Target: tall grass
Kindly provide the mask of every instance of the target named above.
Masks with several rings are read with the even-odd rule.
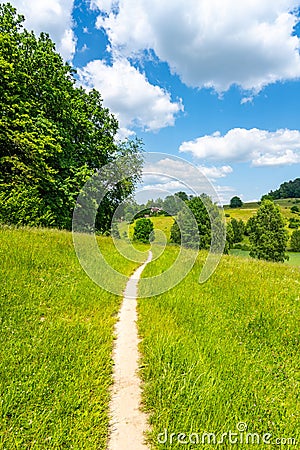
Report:
[[[218,440],[223,432],[237,432],[237,424],[244,421],[249,431],[260,434],[271,433],[273,438],[294,438],[300,444],[300,431],[299,427],[300,411],[299,395],[300,389],[300,357],[299,353],[300,331],[300,273],[299,268],[228,256],[224,257],[215,274],[203,286],[197,283],[206,254],[200,253],[197,264],[187,277],[175,288],[155,298],[139,300],[139,328],[142,338],[144,397],[145,408],[151,413],[152,432],[150,438],[153,448],[232,448],[226,440],[220,445],[208,445],[206,440],[204,445],[182,444],[177,441],[178,434],[199,433],[200,438],[204,432],[216,433]],[[174,248],[168,247],[164,257],[148,265],[143,274],[144,278],[165,270],[169,260],[173,259]],[[166,429],[168,434],[168,442],[160,445],[157,438]],[[239,443],[233,447],[244,449],[249,446]],[[299,448],[293,444],[284,448]],[[263,443],[255,448],[266,448]]]
[[[16,230],[0,229],[1,286],[0,301],[1,332],[0,337],[0,448],[9,450],[16,449],[105,449],[108,425],[108,406],[112,367],[111,355],[113,336],[113,329],[121,298],[104,291],[90,280],[80,266],[75,255],[70,232],[22,229]],[[99,238],[99,244],[108,259],[120,272],[128,275],[140,264],[127,261],[116,251],[110,238]]]

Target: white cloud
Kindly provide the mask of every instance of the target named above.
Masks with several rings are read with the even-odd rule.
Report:
[[[172,157],[166,157],[158,160],[149,162],[146,157],[146,163],[143,170],[143,184],[142,191],[149,191],[149,198],[163,196],[180,191],[184,191],[190,194],[194,194],[199,195],[204,192],[208,194],[213,200],[219,203],[223,203],[229,200],[232,196],[233,188],[229,186],[223,186],[215,185],[214,182],[217,178],[221,178],[232,172],[231,166],[216,167],[196,166],[184,160],[172,159]]]
[[[259,91],[266,85],[277,81],[294,79],[300,77],[299,38],[292,33],[298,20],[292,10],[299,5],[299,0],[174,0],[170,1],[152,0],[93,0],[92,5],[105,12],[98,17],[97,25],[106,31],[114,54],[126,57],[141,55],[144,50],[153,49],[160,60],[167,62],[173,72],[178,74],[186,85],[197,87],[212,87],[219,92],[226,91],[231,85],[236,84],[247,90]]]
[[[208,179],[212,180],[216,180],[216,179],[225,177],[234,171],[233,170],[230,165],[228,165],[220,167],[213,166],[209,167],[201,165],[202,166],[198,166],[200,170]]]
[[[240,103],[243,105],[244,104],[249,103],[253,103],[254,97],[252,96],[248,96],[250,97],[246,97],[242,98]]]
[[[123,127],[119,128],[115,137],[116,141],[123,141],[131,136],[134,136],[136,133],[133,131],[127,128],[121,128]]]
[[[66,29],[63,36],[61,39],[58,49],[62,56],[67,60],[72,58],[75,52],[76,46],[76,39],[74,33],[72,29]],[[82,50],[83,51],[86,49]]]
[[[170,94],[158,86],[155,86],[149,83],[145,75],[132,66],[126,59],[118,60],[113,61],[113,65],[107,65],[103,60],[95,60],[88,63],[86,67],[78,71],[79,76],[82,84],[88,88],[94,87],[102,93],[104,103],[118,118],[121,128],[126,129],[135,126],[137,126],[148,131],[155,131],[165,127],[174,125],[176,114],[183,110],[182,101],[172,102]]]
[[[198,138],[193,141],[183,142],[179,149],[182,152],[190,152],[196,157],[204,159],[237,161],[242,162],[251,161],[254,166],[267,166],[284,165],[300,163],[300,134],[299,130],[280,129],[274,132],[254,128],[249,130],[246,129],[236,128],[231,130],[223,136],[218,132]]]
[[[104,12],[107,13],[109,13],[118,2],[117,0],[91,0],[90,3],[90,7],[93,9],[99,9]]]
[[[216,192],[218,193],[218,197],[220,204],[225,205],[225,204],[229,204],[230,200],[236,193],[235,189],[233,187],[229,186],[225,186],[215,185]]]
[[[204,184],[208,178],[210,181],[225,177],[234,171],[229,165],[220,167],[212,166],[208,167],[203,165],[197,166],[189,163],[184,160],[179,160],[166,157],[154,163],[148,163],[147,159],[144,168],[144,173],[147,174],[147,181],[151,180],[154,182],[160,182],[167,181],[170,177],[184,182],[188,184],[190,182],[195,184],[199,183]]]
[[[49,33],[50,37],[56,44],[56,48],[65,60],[71,60],[75,52],[76,43],[76,39],[72,29],[72,13],[74,0],[11,0],[10,2],[18,11],[18,13],[22,14],[26,17],[25,26],[27,29],[32,30],[37,34],[44,32]]]

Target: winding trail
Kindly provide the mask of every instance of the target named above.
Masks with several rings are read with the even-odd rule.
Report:
[[[141,400],[141,381],[138,375],[139,359],[138,345],[139,341],[137,327],[136,323],[137,319],[137,292],[138,282],[145,267],[152,259],[152,253],[150,250],[147,261],[138,268],[130,278],[127,284],[121,308],[119,314],[119,319],[115,327],[116,339],[113,353],[114,367],[114,372],[113,377],[114,381],[110,406],[111,421],[110,422],[110,434],[108,444],[108,450],[148,450],[148,446],[144,445],[145,437],[144,432],[148,430],[147,415],[140,410]]]

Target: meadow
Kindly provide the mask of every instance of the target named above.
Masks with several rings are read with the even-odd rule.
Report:
[[[150,413],[152,429],[150,440],[154,449],[198,448],[198,445],[179,443],[177,439],[179,432],[188,436],[192,433],[197,433],[200,440],[199,448],[232,448],[226,440],[219,446],[205,444],[201,445],[202,433],[216,433],[217,443],[222,434],[230,431],[238,433],[237,426],[241,422],[246,424],[248,433],[257,433],[261,438],[264,433],[271,433],[273,445],[275,439],[286,439],[284,448],[298,448],[289,439],[295,439],[299,446],[300,438],[299,422],[300,416],[299,389],[300,385],[300,358],[299,351],[300,329],[299,317],[300,311],[300,268],[229,256],[224,256],[218,268],[206,284],[200,285],[198,279],[206,254],[202,252],[198,258],[197,263],[187,277],[176,287],[160,296],[139,300],[139,328],[142,339],[143,368],[141,373],[144,381],[143,396],[146,410]],[[166,270],[170,260],[174,259],[174,248],[168,246],[163,257],[147,265],[142,277],[149,277]],[[246,449],[247,445],[239,443],[234,448]],[[168,435],[167,442],[159,444],[158,435],[162,443]],[[265,444],[259,444],[255,448],[265,448]]]
[[[151,217],[151,221],[153,222],[154,226],[155,229],[160,230],[164,233],[168,242],[170,239],[170,233],[171,227],[174,222],[174,218],[170,216],[158,216],[156,217]],[[124,221],[119,224],[119,230],[121,237],[124,237],[124,234],[131,239],[133,238],[134,228],[134,223],[132,224],[128,224],[128,223]]]
[[[153,448],[196,448],[191,444],[182,445],[175,440],[178,433],[216,433],[218,439],[223,432],[235,431],[238,422],[246,422],[249,432],[270,433],[274,437],[300,440],[299,431],[300,407],[299,403],[300,367],[299,345],[300,333],[299,317],[300,268],[224,255],[217,270],[206,284],[200,285],[198,279],[207,252],[200,252],[195,267],[179,285],[159,296],[139,300],[139,332],[143,339],[140,348],[142,354],[141,369],[144,408],[150,413],[152,431],[149,437]],[[108,431],[108,407],[112,368],[113,329],[122,298],[104,291],[90,280],[77,261],[70,232],[41,229],[18,229],[0,228],[1,285],[0,388],[1,402],[0,449],[105,449]],[[110,237],[98,237],[98,243],[109,264],[129,276],[146,256],[139,253],[139,262],[127,261],[115,248]],[[144,278],[164,273],[177,258],[179,247],[168,245],[161,256],[159,244],[154,250],[155,260],[145,268]],[[157,435],[174,433],[172,443],[158,444]],[[220,448],[230,448],[225,441]],[[150,247],[141,245],[141,252]],[[211,444],[200,448],[215,448]]]
[[[289,265],[296,266],[300,267],[300,253],[298,252],[287,252],[289,259],[284,262],[285,265]],[[249,253],[251,252],[247,251],[238,249],[231,249],[230,252],[231,255],[246,258],[250,258]]]
[[[230,219],[234,218],[238,220],[242,220],[245,222],[256,213],[259,207],[259,203],[255,202],[247,202],[249,203],[244,203],[242,207],[238,208],[232,208],[228,205],[224,206],[224,211],[227,215],[226,219],[230,222]],[[287,220],[293,217],[297,217],[291,211],[291,207],[295,205],[299,205],[300,199],[295,199],[289,198],[291,199],[283,199],[275,200],[274,203],[279,207],[280,211]]]
[[[97,450],[105,448],[108,429],[108,406],[112,367],[111,355],[113,339],[113,328],[122,298],[108,293],[92,282],[81,268],[74,252],[71,233],[60,231],[36,229],[17,229],[0,228],[1,285],[0,386],[1,409],[0,428],[0,448],[9,450],[18,449],[80,449]],[[128,276],[140,264],[127,261],[115,250],[111,238],[98,238],[99,244],[109,263]]]

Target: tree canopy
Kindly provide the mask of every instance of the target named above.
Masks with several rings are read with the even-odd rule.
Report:
[[[300,230],[294,230],[291,236],[291,250],[296,252],[300,252]]]
[[[278,207],[271,200],[264,200],[262,203],[255,216],[251,217],[248,222],[248,226],[250,233],[249,240],[250,238],[251,247],[250,256],[260,259],[277,262],[284,262],[284,260],[288,258],[285,252],[288,239],[288,233],[285,227],[285,221]]]
[[[211,243],[212,229],[218,234],[223,225],[219,209],[205,193],[200,196],[195,196],[186,201],[185,202],[186,208],[181,208],[171,228],[171,241],[175,243],[180,244],[186,247],[205,249],[209,248]],[[211,224],[210,216],[213,219]]]
[[[97,227],[102,231],[108,229],[115,205],[132,192],[140,174],[141,162],[140,152],[141,144],[139,140],[125,142],[121,144],[116,141],[118,122],[108,109],[103,107],[101,95],[94,89],[88,92],[76,85],[75,72],[70,65],[64,62],[47,34],[42,33],[37,37],[23,27],[23,19],[10,4],[0,4],[0,106],[1,110],[0,131],[0,222],[16,224],[51,226],[70,229],[73,209],[80,189],[89,177],[104,165],[113,161],[121,155],[132,155],[132,164],[136,165],[135,175],[129,180],[119,183],[109,198],[104,201],[98,216]]]
[[[270,191],[267,195],[273,199],[297,198],[300,198],[300,178],[296,178],[295,180],[291,180],[287,182],[282,183],[278,189],[274,191]]]
[[[237,196],[235,196],[231,198],[230,203],[230,207],[233,208],[238,208],[242,206],[243,204],[242,200]]]
[[[147,218],[138,218],[136,222],[134,229],[133,239],[144,243],[148,243],[150,242],[151,234],[154,230],[154,226],[151,220]]]

